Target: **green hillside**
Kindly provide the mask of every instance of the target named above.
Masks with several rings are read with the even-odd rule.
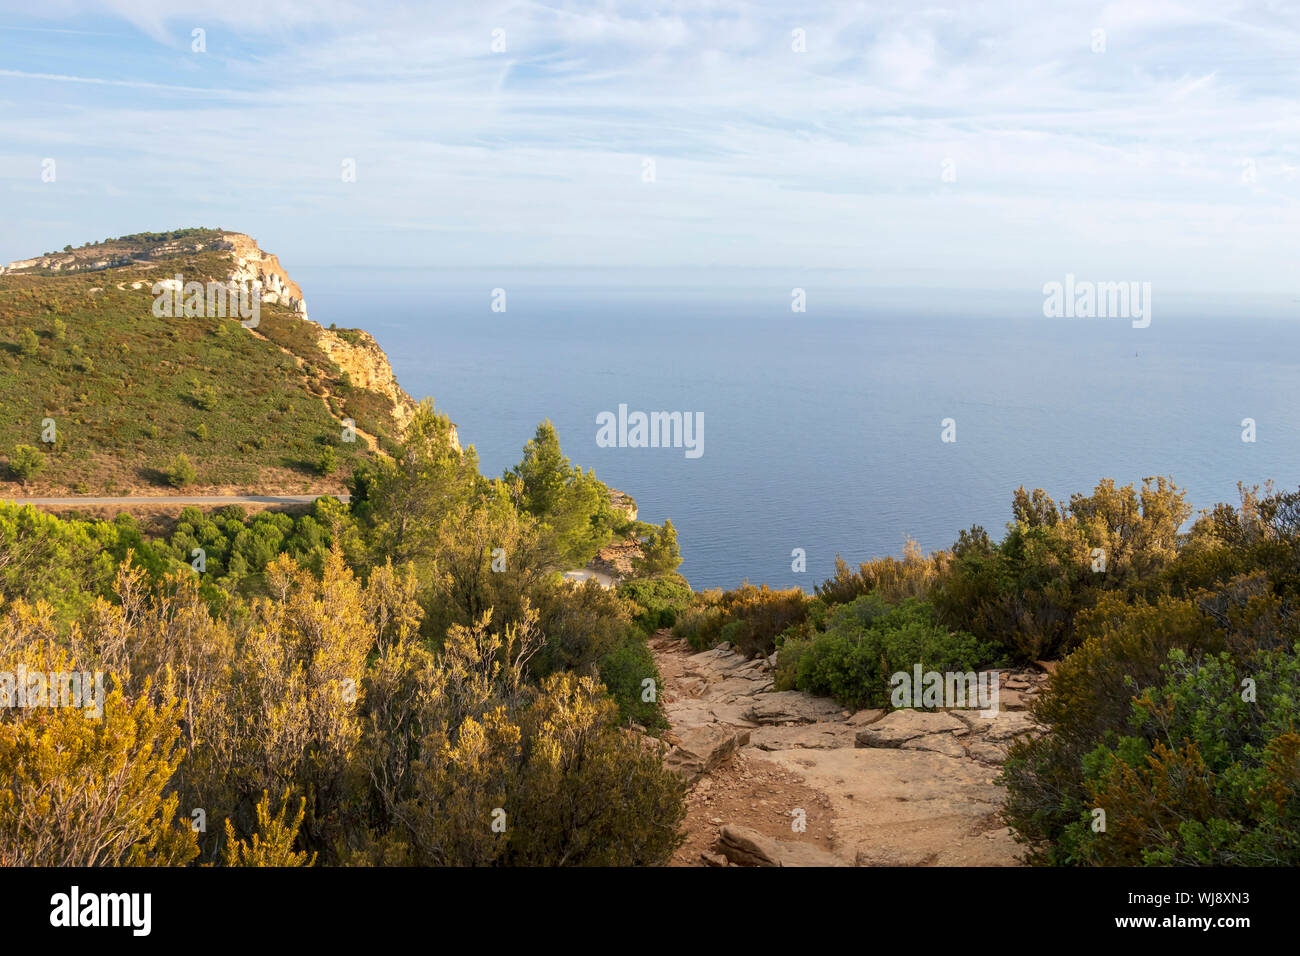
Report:
[[[74,254],[128,263],[63,273],[37,267],[0,276],[0,495],[73,494],[160,494],[179,484],[188,494],[242,489],[266,493],[338,492],[358,459],[398,437],[393,400],[381,392],[356,388],[320,347],[321,328],[283,305],[262,302],[257,329],[246,329],[237,318],[158,318],[152,313],[154,282],[180,274],[187,281],[223,281],[232,273],[232,254],[210,248],[156,258],[162,240],[183,232],[129,237],[75,250]],[[193,478],[168,477],[178,455],[186,455],[193,465]],[[354,418],[358,432],[355,442],[343,442],[344,417]],[[200,241],[222,236],[213,229],[192,232]],[[45,442],[53,419],[56,441]]]

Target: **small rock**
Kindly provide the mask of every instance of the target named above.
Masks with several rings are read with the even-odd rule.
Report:
[[[858,711],[848,718],[847,722],[850,726],[859,727],[873,724],[880,720],[885,716],[886,712],[881,709],[866,709]]]
[[[708,724],[685,729],[680,736],[680,743],[665,756],[665,766],[681,775],[689,784],[693,784],[706,774],[721,764],[749,742],[749,730],[731,728],[721,724]]]

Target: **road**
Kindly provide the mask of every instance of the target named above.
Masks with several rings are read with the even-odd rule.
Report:
[[[237,495],[187,496],[176,495],[129,497],[105,497],[89,496],[10,498],[2,500],[22,505],[65,507],[125,506],[138,505],[219,505],[242,504],[309,504],[323,495],[308,494],[281,496]],[[349,494],[335,495],[342,503],[350,500]]]

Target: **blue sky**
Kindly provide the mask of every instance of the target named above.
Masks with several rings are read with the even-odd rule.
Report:
[[[252,0],[5,3],[0,3],[0,261],[134,231],[208,225],[249,232],[290,268],[340,265],[469,268],[834,271],[855,283],[973,288],[1034,288],[1065,275],[1142,280],[1183,293],[1296,293],[1300,232],[1300,5],[1278,2],[967,3],[411,3]],[[206,30],[206,53],[191,51],[195,28]],[[45,158],[56,160],[55,182],[40,179]],[[342,182],[343,160],[356,162],[356,182]],[[493,30],[504,30],[505,52],[492,51]],[[806,52],[792,50],[794,30],[804,31]],[[646,159],[654,160],[655,182],[643,182]]]

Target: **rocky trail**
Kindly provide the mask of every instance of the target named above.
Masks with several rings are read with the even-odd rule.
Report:
[[[1003,793],[995,781],[1010,741],[1034,730],[1024,707],[1047,677],[1039,670],[1000,671],[1000,707],[994,717],[982,717],[976,710],[847,712],[831,699],[772,689],[772,659],[747,660],[726,644],[698,654],[663,629],[649,641],[663,678],[662,700],[669,723],[667,764],[692,783],[685,826],[687,840],[674,857],[672,865],[891,866],[1014,866],[1020,849],[998,816]]]

